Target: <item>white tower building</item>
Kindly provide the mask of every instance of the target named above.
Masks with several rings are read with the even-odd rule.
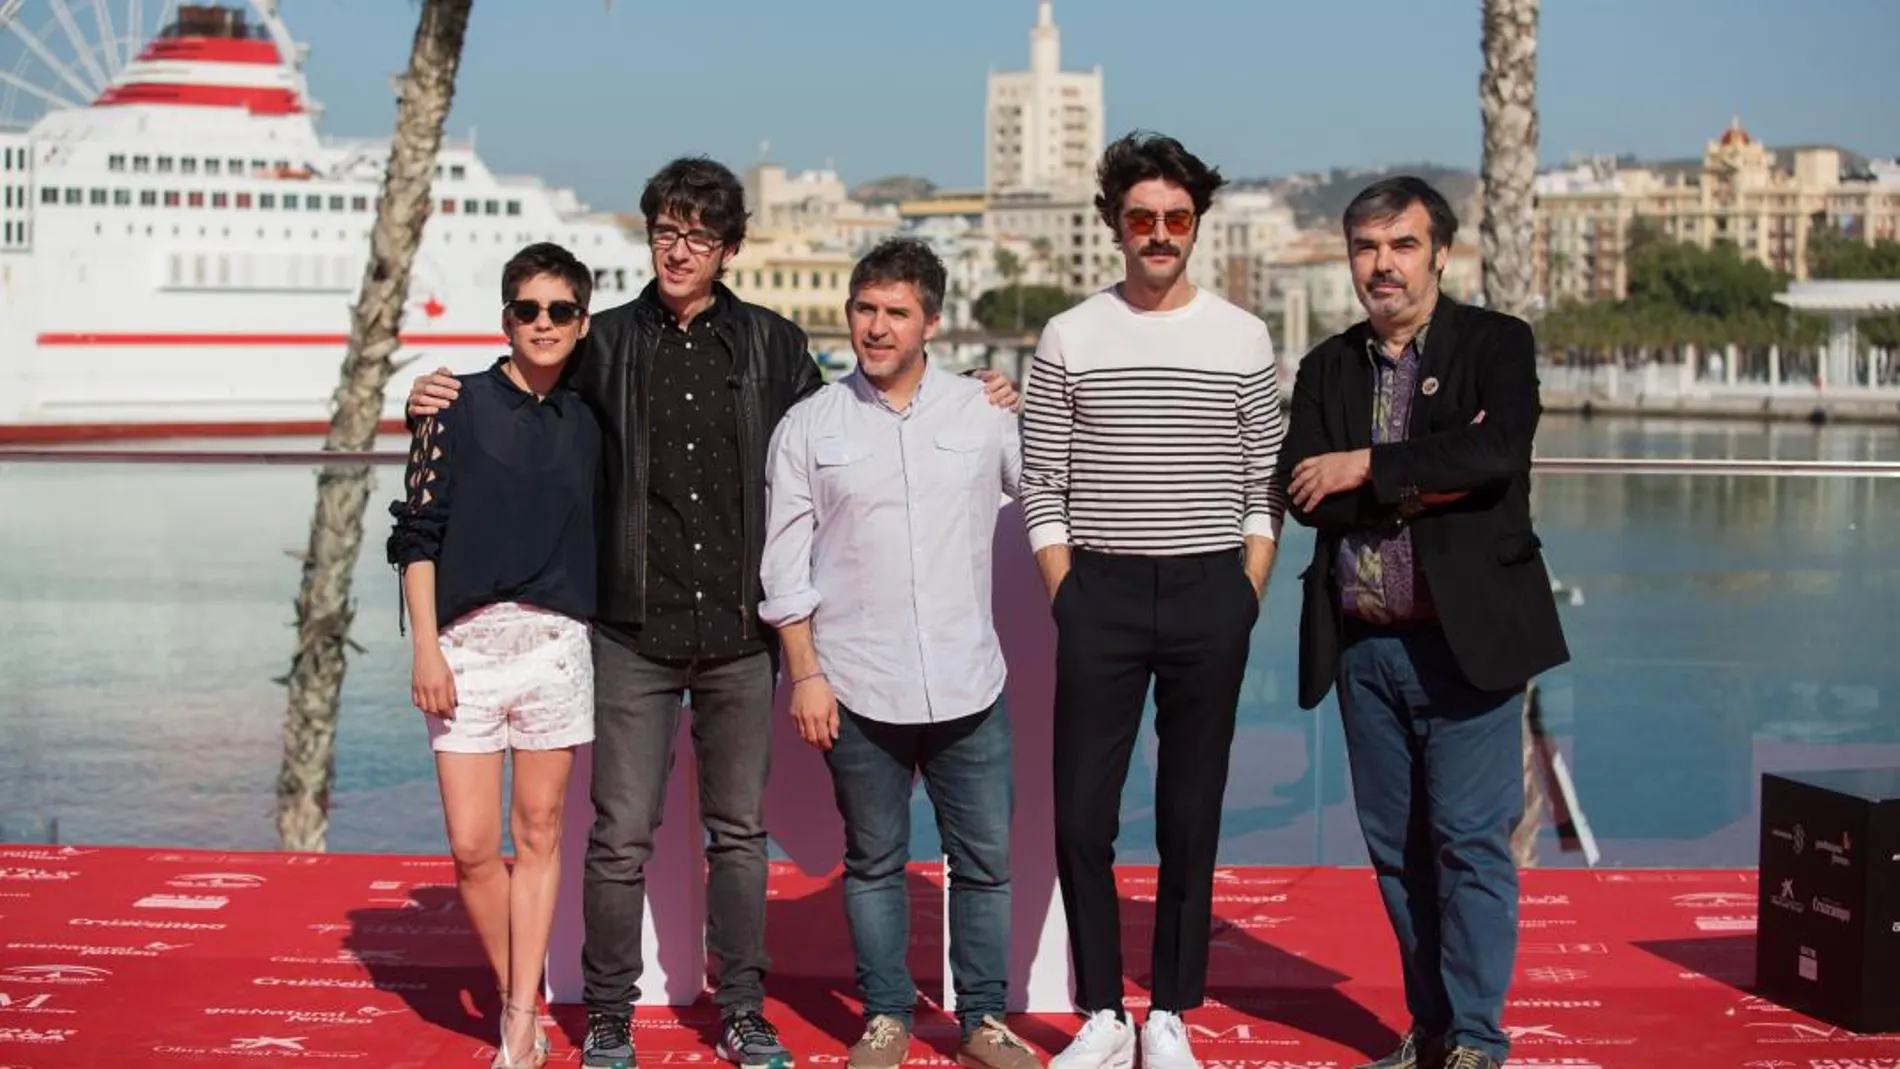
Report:
[[[1060,33],[1054,19],[1052,0],[1038,0],[1036,25],[1031,29],[1029,70],[990,72],[988,76],[985,135],[985,188],[990,193],[1075,191],[1090,186],[1104,143],[1103,75],[1099,66],[1088,72],[1062,71]]]

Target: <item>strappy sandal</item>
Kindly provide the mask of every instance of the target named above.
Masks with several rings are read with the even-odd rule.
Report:
[[[525,1007],[505,1002],[495,1059],[490,1069],[540,1069],[547,1061],[550,1046],[548,1036],[539,1023],[538,1007],[532,1005]],[[535,1036],[523,1059],[518,1061],[509,1052],[507,1042],[507,1022],[509,1014],[528,1014],[535,1022]]]

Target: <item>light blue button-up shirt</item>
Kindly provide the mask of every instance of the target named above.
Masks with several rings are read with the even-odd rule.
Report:
[[[768,521],[762,566],[764,622],[775,627],[810,617],[818,660],[841,704],[869,720],[922,725],[986,711],[1002,692],[1006,671],[992,616],[992,549],[997,517],[1005,498],[1020,498],[1021,439],[1016,414],[990,404],[979,381],[946,373],[929,364],[908,409],[898,413],[859,372],[853,372],[794,407],[775,429],[767,466]]]

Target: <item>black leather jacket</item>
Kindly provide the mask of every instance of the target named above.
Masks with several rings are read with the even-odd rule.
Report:
[[[602,430],[601,481],[596,506],[599,569],[598,619],[636,627],[645,621],[649,465],[648,410],[652,363],[661,333],[674,318],[659,301],[655,283],[633,300],[593,316],[588,337],[574,355],[570,381],[595,410]],[[767,449],[778,422],[792,406],[824,384],[802,328],[771,311],[739,300],[725,285],[716,283],[717,299],[725,304],[714,324],[733,356],[732,375],[737,378],[741,477],[744,484],[742,529],[750,635],[762,631],[755,612],[762,597],[759,576],[765,531],[765,470]]]

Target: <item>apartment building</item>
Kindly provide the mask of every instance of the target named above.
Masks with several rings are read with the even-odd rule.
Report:
[[[1632,229],[1641,219],[1663,236],[1708,247],[1719,240],[1732,243],[1745,255],[1797,279],[1808,278],[1807,245],[1817,221],[1868,242],[1900,237],[1900,166],[1879,162],[1863,174],[1844,173],[1841,152],[1830,147],[1801,148],[1783,155],[1771,151],[1736,120],[1706,145],[1699,168],[1629,167],[1610,160],[1589,160],[1538,177],[1535,261],[1537,288],[1547,302],[1622,298],[1627,292],[1627,253]]]

